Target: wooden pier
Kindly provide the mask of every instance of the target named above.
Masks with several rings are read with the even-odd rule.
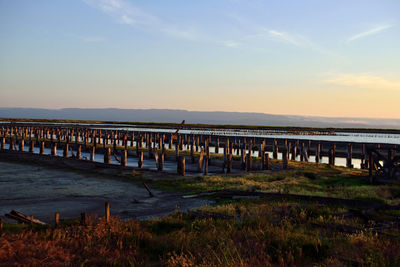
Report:
[[[129,131],[125,131],[110,129],[99,129],[98,126],[67,125],[49,125],[14,123],[2,123],[0,131],[0,152],[6,152],[6,144],[9,144],[8,150],[30,153],[37,147],[40,155],[44,155],[45,148],[50,148],[50,156],[56,156],[58,150],[63,152],[63,158],[73,158],[81,160],[95,161],[95,154],[104,154],[104,163],[109,164],[114,157],[121,167],[127,166],[130,158],[137,158],[137,168],[143,168],[143,159],[153,160],[158,171],[164,171],[165,162],[176,162],[176,172],[181,175],[185,175],[186,167],[190,164],[195,164],[197,168],[196,172],[208,174],[210,166],[215,166],[223,173],[229,173],[235,170],[246,171],[252,171],[267,170],[271,168],[270,157],[282,160],[279,168],[288,169],[290,160],[307,161],[313,161],[318,165],[325,156],[329,165],[335,165],[337,157],[345,159],[347,167],[354,168],[353,159],[361,160],[361,168],[369,170],[369,162],[368,149],[373,149],[392,158],[400,153],[399,146],[395,144],[391,144],[321,141],[291,138],[271,138],[248,136],[238,136],[226,134],[194,134],[170,132],[162,129],[148,129]],[[82,151],[90,154],[89,158],[82,158]],[[28,151],[25,146],[29,147]]]

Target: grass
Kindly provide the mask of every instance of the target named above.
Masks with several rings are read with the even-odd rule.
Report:
[[[331,205],[302,200],[276,199],[278,200],[215,198],[216,204],[205,206],[195,212],[183,213],[177,212],[167,217],[146,221],[123,221],[113,217],[108,225],[102,217],[91,216],[86,225],[80,225],[77,219],[65,221],[57,228],[35,228],[5,224],[0,239],[0,265],[45,265],[49,266],[68,265],[93,266],[97,265],[136,266],[316,266],[400,266],[400,234],[398,224],[399,208],[388,210],[363,210],[336,204]],[[248,190],[350,199],[362,199],[377,203],[400,205],[400,183],[376,185],[368,184],[367,171],[340,167],[331,167],[325,164],[303,163],[290,161],[288,170],[258,172],[234,175],[217,175],[213,176],[156,178],[143,175],[128,179],[144,181],[152,187],[189,194],[214,191],[225,189]]]

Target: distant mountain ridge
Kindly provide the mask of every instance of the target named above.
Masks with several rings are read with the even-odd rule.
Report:
[[[316,127],[351,128],[371,128],[394,129],[400,129],[400,119],[353,118],[340,118],[309,116],[287,115],[279,115],[260,113],[228,112],[216,111],[196,111],[161,109],[118,109],[114,108],[100,109],[87,109],[75,108],[53,109],[29,108],[0,108],[0,118],[50,119],[83,120],[122,121],[153,122],[169,122],[178,123],[184,120],[188,123],[217,124],[248,125],[281,126]]]

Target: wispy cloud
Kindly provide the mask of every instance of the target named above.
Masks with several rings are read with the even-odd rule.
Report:
[[[119,23],[127,25],[144,30],[154,32],[160,32],[168,36],[175,38],[193,41],[200,39],[200,35],[193,29],[184,28],[166,23],[160,18],[142,10],[136,6],[125,0],[82,0],[87,4],[92,7],[99,9],[104,13],[114,18]]]
[[[386,24],[388,25],[383,25],[375,27],[371,29],[354,35],[348,38],[347,41],[348,43],[356,40],[367,36],[376,34],[385,30],[394,26],[390,24]]]
[[[88,36],[86,37],[82,37],[81,40],[86,43],[93,43],[104,42],[106,39],[104,37],[94,36]]]
[[[88,5],[98,9],[110,16],[116,19],[116,21],[122,24],[133,25],[151,25],[157,23],[158,19],[154,16],[145,12],[144,11],[125,0],[82,0]]]
[[[286,32],[274,30],[266,30],[271,38],[280,41],[293,45],[297,46],[301,46],[304,45],[304,40],[300,40],[305,38],[300,38],[297,36],[290,34]]]
[[[227,40],[229,41],[223,41],[222,44],[227,47],[232,48],[236,48],[240,46],[240,43],[235,41]]]
[[[392,78],[387,78],[369,74],[341,74],[324,81],[326,83],[342,86],[352,87],[365,89],[384,90],[395,90],[400,91],[400,80]]]

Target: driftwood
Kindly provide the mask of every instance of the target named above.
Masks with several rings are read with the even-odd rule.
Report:
[[[150,197],[154,197],[153,193],[152,193],[146,183],[143,182],[144,187],[145,187],[148,192]]]
[[[17,211],[13,210],[9,213],[4,215],[7,217],[15,220],[19,222],[20,223],[32,224],[45,225],[49,225],[37,219],[36,219],[32,216],[27,216]]]

